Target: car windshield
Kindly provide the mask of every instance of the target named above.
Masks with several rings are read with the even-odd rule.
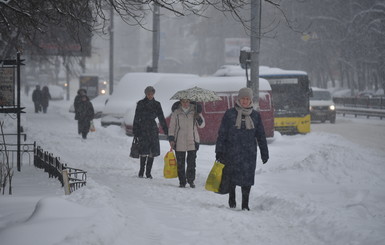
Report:
[[[314,91],[313,89],[313,94],[310,98],[310,100],[331,100],[331,94],[327,91]]]

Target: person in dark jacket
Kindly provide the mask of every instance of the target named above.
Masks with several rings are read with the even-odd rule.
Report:
[[[133,131],[134,137],[137,137],[139,142],[140,168],[138,176],[142,179],[145,172],[147,178],[152,179],[151,171],[153,163],[155,157],[160,155],[159,132],[158,126],[155,120],[157,117],[165,135],[168,136],[168,129],[167,125],[160,102],[159,102],[154,99],[155,89],[151,86],[149,86],[144,89],[145,94],[145,98],[137,102],[133,125]]]
[[[92,104],[89,99],[86,95],[82,95],[80,101],[78,105],[78,126],[82,135],[82,139],[84,140],[86,139],[90,129],[90,124],[94,117],[94,109]]]
[[[32,99],[34,103],[35,111],[35,113],[39,113],[37,112],[41,111],[42,94],[42,90],[41,92],[40,87],[39,85],[36,85],[36,87],[32,94]]]
[[[51,95],[50,95],[48,86],[44,86],[42,89],[42,93],[40,94],[42,94],[41,103],[43,111],[44,114],[45,112],[46,114],[47,110],[49,104],[49,100],[51,100]]]
[[[74,100],[74,106],[75,116],[75,120],[78,120],[79,116],[78,111],[80,101],[81,103],[81,98],[83,95],[87,95],[87,91],[86,90],[81,88],[81,89],[78,90]],[[78,134],[81,134],[81,129],[80,131],[79,123],[78,125]]]
[[[243,88],[239,90],[238,97],[236,104],[233,108],[227,110],[224,115],[219,129],[215,152],[217,160],[225,165],[230,176],[230,181],[229,204],[230,208],[236,208],[236,203],[235,192],[236,186],[240,186],[242,193],[242,210],[249,210],[249,197],[251,186],[254,185],[254,179],[256,166],[257,152],[257,146],[259,146],[261,158],[264,165],[269,160],[269,153],[264,129],[261,118],[260,113],[253,109],[253,91],[249,88]]]

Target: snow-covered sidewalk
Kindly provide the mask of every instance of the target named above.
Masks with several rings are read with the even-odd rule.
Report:
[[[265,244],[302,244],[306,245],[321,244],[385,244],[385,177],[384,152],[350,142],[338,135],[319,132],[313,132],[307,135],[287,136],[277,135],[269,145],[270,161],[263,166],[258,158],[255,186],[251,189],[250,204],[251,211],[242,211],[239,207],[230,210],[227,203],[228,196],[211,193],[204,189],[204,184],[214,160],[214,146],[202,145],[198,153],[196,188],[178,188],[178,179],[163,179],[163,155],[156,158],[153,169],[153,180],[137,178],[138,160],[129,158],[129,149],[132,140],[118,127],[101,128],[99,120],[94,121],[98,131],[90,134],[87,142],[82,142],[76,131],[77,126],[72,114],[68,112],[69,103],[64,101],[51,102],[47,114],[34,114],[31,107],[27,107],[25,127],[29,140],[34,140],[46,150],[58,156],[70,166],[88,171],[87,186],[76,191],[69,196],[65,196],[59,182],[48,178],[48,174],[31,166],[22,166],[22,173],[15,173],[13,196],[0,196],[0,240],[2,245],[43,244],[168,244]],[[161,141],[162,155],[170,148],[168,142]],[[237,203],[240,204],[240,189],[237,189]]]

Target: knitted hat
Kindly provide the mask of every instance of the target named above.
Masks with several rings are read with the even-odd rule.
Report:
[[[145,88],[144,93],[146,94],[151,93],[149,92],[155,93],[155,91],[154,87],[150,86],[149,86]]]
[[[249,97],[252,101],[253,97],[253,93],[252,89],[248,88],[242,88],[241,90],[240,88],[238,95],[238,99],[240,99],[244,97]]]

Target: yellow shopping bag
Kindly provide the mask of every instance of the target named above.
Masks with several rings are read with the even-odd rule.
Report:
[[[178,177],[177,166],[177,164],[175,156],[173,151],[171,147],[170,150],[170,151],[166,153],[166,154],[164,158],[164,177],[167,178],[174,178]]]
[[[208,176],[206,181],[205,188],[206,190],[215,192],[219,192],[219,188],[221,183],[222,176],[222,172],[225,165],[217,161],[215,161],[214,165],[211,170]]]

